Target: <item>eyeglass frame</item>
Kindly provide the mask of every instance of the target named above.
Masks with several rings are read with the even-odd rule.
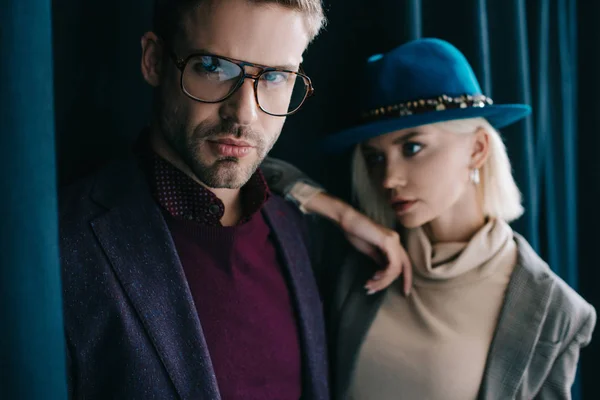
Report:
[[[254,85],[253,83],[255,101],[260,110],[269,115],[279,117],[285,117],[295,114],[304,104],[306,99],[314,95],[314,89],[311,79],[304,72],[300,64],[299,71],[294,71],[269,67],[263,65],[242,61],[219,55],[207,52],[197,52],[190,54],[185,58],[179,58],[171,48],[169,54],[176,67],[180,70],[181,74],[180,81],[180,87],[183,93],[193,100],[208,104],[214,104],[222,102],[226,100],[234,94],[244,83],[246,78],[254,80]],[[202,100],[194,96],[185,89],[183,80],[186,66],[191,59],[199,56],[203,56],[216,57],[230,62],[239,66],[242,71],[241,77],[231,91],[222,99],[215,101]],[[295,74],[305,79],[308,84],[308,89],[304,97],[298,106],[294,111],[284,114],[276,114],[268,112],[262,107],[258,98],[258,85],[260,77],[266,73],[275,71]],[[258,74],[250,74],[246,72],[246,66],[259,69]]]

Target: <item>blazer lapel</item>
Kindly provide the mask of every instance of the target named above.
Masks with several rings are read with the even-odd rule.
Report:
[[[506,292],[505,301],[498,322],[498,328],[492,342],[482,383],[479,398],[483,400],[514,398],[515,394],[519,387],[539,336],[542,324],[546,317],[549,301],[554,285],[546,271],[544,263],[522,237],[515,235],[519,250],[518,262],[512,275]]]
[[[335,359],[334,372],[335,398],[345,399],[351,383],[353,370],[363,341],[385,297],[385,290],[372,295],[367,295],[364,285],[372,275],[374,270],[364,267],[373,264],[371,260],[353,251],[346,259],[341,271],[336,303],[337,313],[334,311],[332,315],[339,315],[339,319],[334,332]]]
[[[274,234],[282,261],[282,267],[297,314],[297,319],[301,344],[303,365],[303,398],[310,399],[328,399],[328,382],[327,353],[322,306],[312,269],[308,251],[306,247],[301,233],[302,229],[296,220],[288,215],[290,211],[286,209],[287,206],[281,198],[271,197],[263,208],[263,213]]]
[[[96,201],[108,207],[109,211],[93,220],[91,225],[114,270],[154,345],[180,397],[184,399],[219,399],[218,387],[200,324],[186,279],[167,226],[146,185],[141,171],[135,165],[116,170],[108,174],[106,184],[100,179],[93,195]],[[122,185],[113,184],[118,175]]]

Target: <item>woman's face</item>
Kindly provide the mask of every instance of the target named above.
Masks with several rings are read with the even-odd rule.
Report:
[[[438,125],[433,124],[402,130],[372,138],[361,146],[371,178],[377,187],[381,188],[386,199],[394,210],[399,222],[405,227],[410,228],[421,226],[461,207],[461,203],[477,201],[477,189],[470,179],[471,170],[476,167],[487,138],[485,132],[480,130],[472,134],[458,134],[447,131]]]

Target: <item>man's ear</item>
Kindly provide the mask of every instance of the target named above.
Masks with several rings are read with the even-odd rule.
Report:
[[[147,32],[142,36],[141,43],[142,48],[141,69],[143,77],[151,86],[155,87],[159,86],[162,78],[163,47],[161,42],[153,32]]]
[[[480,169],[484,164],[489,156],[490,146],[490,135],[484,128],[479,128],[475,133],[472,152],[471,157],[471,162],[470,167],[473,169]]]

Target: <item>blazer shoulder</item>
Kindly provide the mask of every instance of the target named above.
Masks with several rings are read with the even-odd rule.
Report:
[[[271,192],[269,198],[265,204],[265,207],[283,213],[288,216],[297,220],[303,219],[303,215],[301,211],[293,204],[277,193]]]
[[[554,283],[554,289],[550,298],[550,303],[548,307],[548,315],[547,319],[554,322],[560,329],[561,333],[558,337],[559,340],[569,343],[575,340],[583,346],[589,343],[596,324],[597,316],[595,308],[563,280],[550,270],[549,274]]]
[[[58,194],[59,204],[59,219],[63,219],[87,213],[92,209],[96,210],[100,209],[105,210],[110,208],[130,192],[143,189],[143,174],[139,166],[138,160],[132,156],[128,158],[111,160],[92,173],[60,189]]]
[[[264,206],[265,210],[272,215],[284,216],[292,222],[292,225],[288,225],[289,228],[295,228],[301,231],[305,240],[308,233],[308,229],[306,217],[296,206],[288,201],[280,195],[271,192],[270,196]]]
[[[545,322],[541,340],[553,342],[569,343],[575,339],[583,345],[589,343],[596,321],[597,316],[595,308],[553,271],[548,264],[539,257],[523,237],[516,235],[519,255],[519,264],[534,276],[533,285],[529,290],[536,290],[537,285],[553,285],[549,296]]]
[[[90,210],[92,202],[91,195],[97,179],[98,171],[60,188],[58,192],[58,200],[59,222],[62,227],[70,224],[76,220],[81,218],[84,214],[88,214]]]

